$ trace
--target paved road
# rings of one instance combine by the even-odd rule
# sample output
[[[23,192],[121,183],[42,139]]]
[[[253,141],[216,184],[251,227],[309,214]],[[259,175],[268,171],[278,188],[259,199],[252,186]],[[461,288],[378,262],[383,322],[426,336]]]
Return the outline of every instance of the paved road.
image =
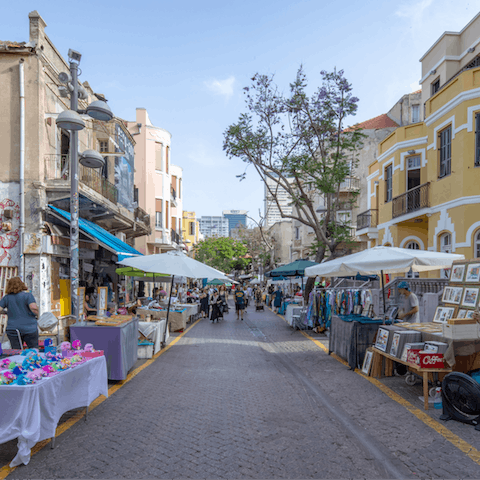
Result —
[[[250,306],[242,323],[230,312],[220,324],[202,320],[164,354],[91,412],[88,422],[79,422],[59,437],[55,450],[45,448],[33,456],[29,465],[17,468],[9,478],[186,478],[480,478],[480,466],[443,437],[365,379],[351,371],[298,332],[293,333],[284,321],[269,311],[257,312]],[[457,432],[473,440],[476,436],[473,427],[452,423]]]

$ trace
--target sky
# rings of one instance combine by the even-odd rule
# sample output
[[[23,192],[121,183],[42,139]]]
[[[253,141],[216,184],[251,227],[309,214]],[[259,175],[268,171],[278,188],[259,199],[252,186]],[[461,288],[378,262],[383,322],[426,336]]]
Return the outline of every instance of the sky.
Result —
[[[479,1],[453,0],[344,0],[245,0],[238,2],[223,0],[141,0],[137,1],[85,0],[78,2],[25,0],[21,2],[1,2],[0,41],[28,41],[28,13],[36,9],[47,23],[46,33],[65,59],[69,48],[80,51],[82,55],[80,81],[88,80],[94,91],[105,94],[114,115],[134,122],[137,107],[146,108],[153,124],[171,132],[171,161],[183,168],[183,209],[196,212],[197,217],[204,215],[221,215],[223,209],[248,210],[248,215],[257,220],[263,207],[264,187],[253,168],[247,168],[247,178],[240,182],[236,176],[244,172],[246,166],[238,159],[228,159],[223,151],[223,132],[246,110],[243,90],[255,73],[273,74],[280,89],[286,93],[300,65],[304,66],[312,90],[320,86],[320,70],[344,69],[346,78],[353,84],[353,92],[360,100],[358,112],[350,123],[360,122],[387,112],[403,95],[419,89],[420,67],[419,59],[445,31],[460,31],[480,10]]]

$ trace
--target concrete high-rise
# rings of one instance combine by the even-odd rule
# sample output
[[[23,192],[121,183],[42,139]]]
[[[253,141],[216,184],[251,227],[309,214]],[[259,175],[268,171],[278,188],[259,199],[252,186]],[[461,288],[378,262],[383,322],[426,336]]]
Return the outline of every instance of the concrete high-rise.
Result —
[[[239,225],[242,225],[246,227],[247,223],[247,210],[226,210],[222,212],[224,217],[228,219],[229,230],[229,234],[235,228]]]

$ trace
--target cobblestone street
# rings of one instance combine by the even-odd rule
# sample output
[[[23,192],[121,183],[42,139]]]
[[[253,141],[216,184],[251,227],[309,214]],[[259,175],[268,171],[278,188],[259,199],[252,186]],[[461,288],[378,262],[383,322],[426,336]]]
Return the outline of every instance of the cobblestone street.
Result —
[[[79,421],[57,438],[55,450],[45,447],[33,456],[28,466],[18,467],[6,478],[338,478],[480,478],[480,466],[447,439],[363,377],[351,371],[298,331],[293,332],[283,320],[269,310],[257,312],[249,306],[244,321],[236,320],[233,310],[219,323],[201,320],[151,365],[144,369],[90,413],[87,422]],[[474,446],[479,445],[473,427],[451,422],[446,426],[464,441]],[[11,442],[2,446],[1,461],[4,466],[13,457],[16,445]],[[388,379],[384,383],[401,392],[400,384]],[[428,418],[436,420],[440,413],[430,410]],[[317,336],[318,340],[327,345],[328,338]]]

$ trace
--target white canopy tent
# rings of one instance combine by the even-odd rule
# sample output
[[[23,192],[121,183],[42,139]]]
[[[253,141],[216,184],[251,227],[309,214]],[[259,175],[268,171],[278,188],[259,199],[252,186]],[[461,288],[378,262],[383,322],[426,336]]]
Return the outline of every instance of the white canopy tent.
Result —
[[[305,269],[305,274],[310,277],[334,277],[362,275],[381,275],[382,292],[384,288],[384,273],[401,273],[409,271],[420,272],[449,268],[455,260],[464,260],[464,255],[443,253],[429,251],[380,246],[377,246],[354,254],[334,259]],[[383,299],[384,314],[385,316],[385,297]]]

